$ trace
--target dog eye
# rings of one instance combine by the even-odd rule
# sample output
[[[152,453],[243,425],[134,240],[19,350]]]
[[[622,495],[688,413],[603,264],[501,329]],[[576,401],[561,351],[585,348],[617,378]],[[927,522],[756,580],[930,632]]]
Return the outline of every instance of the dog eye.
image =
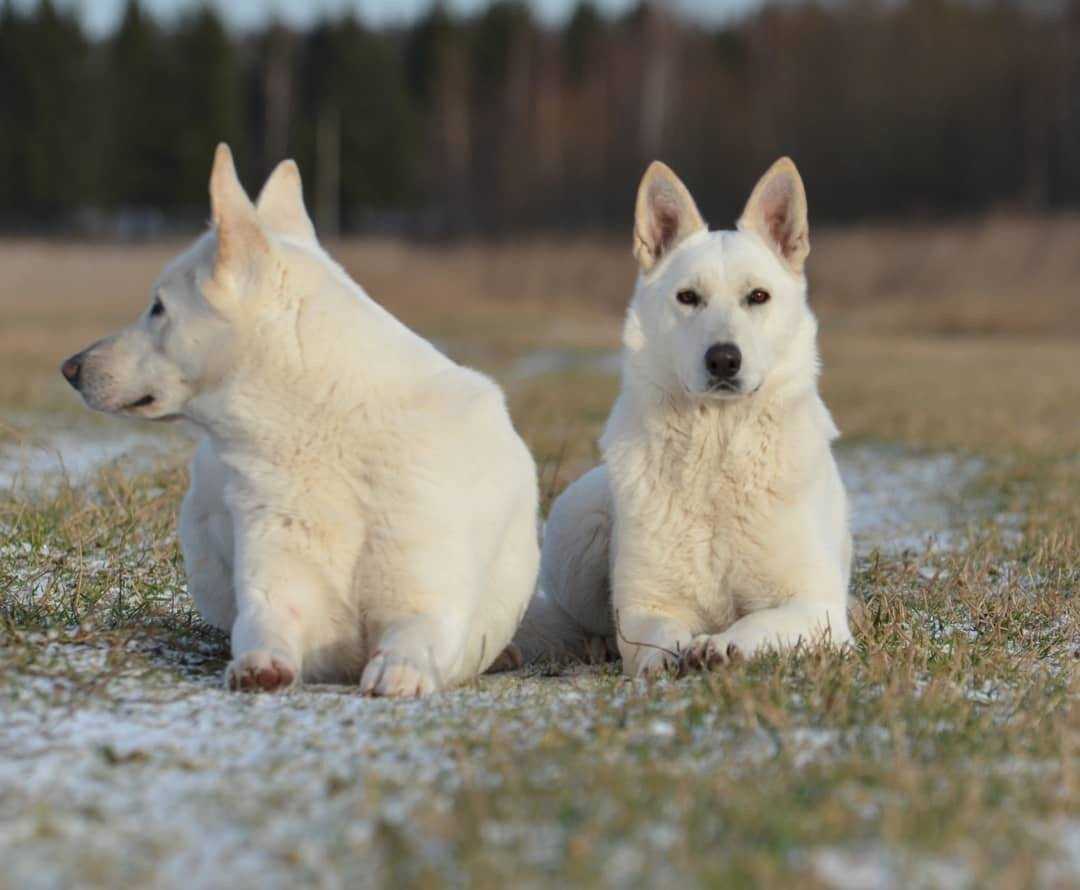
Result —
[[[152,317],[157,317],[163,315],[165,311],[164,305],[160,298],[156,298],[151,307],[149,314]]]
[[[771,294],[763,289],[758,288],[751,291],[747,297],[747,302],[752,305],[761,305],[768,302],[771,298]]]
[[[699,294],[692,290],[687,289],[679,291],[676,296],[677,301],[683,305],[692,306],[699,306],[703,301]]]

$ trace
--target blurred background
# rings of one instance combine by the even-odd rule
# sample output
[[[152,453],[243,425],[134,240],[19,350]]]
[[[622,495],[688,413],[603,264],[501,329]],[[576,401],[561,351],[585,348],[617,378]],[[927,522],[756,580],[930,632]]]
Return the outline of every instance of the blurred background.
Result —
[[[308,199],[323,233],[372,232],[436,237],[627,226],[635,181],[649,160],[663,157],[690,182],[700,203],[726,222],[734,216],[754,178],[780,153],[794,155],[811,186],[815,221],[920,220],[1004,210],[1042,212],[1080,205],[1080,1],[1068,0],[882,0],[617,2],[462,2],[197,3],[186,0],[3,0],[0,26],[0,224],[6,231],[131,237],[161,234],[205,218],[208,158],[216,141],[227,140],[253,186],[284,156],[295,156],[307,176]]]

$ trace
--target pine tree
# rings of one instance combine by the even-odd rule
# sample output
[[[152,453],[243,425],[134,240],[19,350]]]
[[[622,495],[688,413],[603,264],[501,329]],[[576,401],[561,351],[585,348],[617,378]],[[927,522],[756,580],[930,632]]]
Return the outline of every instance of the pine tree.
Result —
[[[423,152],[420,184],[426,197],[425,227],[429,232],[444,234],[469,228],[472,210],[469,180],[472,141],[468,45],[464,29],[441,2],[434,4],[409,33],[405,48],[406,80],[411,97],[422,115]]]
[[[406,91],[400,58],[387,38],[367,30],[352,16],[338,22],[321,24],[307,38],[303,76],[304,119],[299,120],[296,142],[314,162],[316,209],[324,228],[333,227],[335,214],[346,225],[357,225],[368,212],[400,205],[414,193],[419,132],[413,108]],[[333,204],[340,204],[340,215],[335,213]]]
[[[185,90],[174,76],[167,37],[144,11],[138,0],[128,0],[120,26],[108,44],[106,73],[109,128],[105,165],[105,173],[110,200],[117,205],[172,208],[181,203],[181,166],[182,118],[179,112]]]
[[[0,13],[0,77],[3,99],[0,109],[4,146],[5,208],[42,222],[50,221],[87,200],[90,190],[94,140],[93,119],[89,109],[90,79],[88,44],[73,13],[59,10],[52,0],[43,0],[25,18],[8,2]]]
[[[566,26],[563,43],[567,72],[572,83],[579,84],[585,79],[596,62],[600,39],[604,31],[604,23],[594,3],[589,0],[581,0],[574,10]]]
[[[483,137],[475,139],[473,188],[482,187],[479,214],[487,228],[502,228],[510,218],[520,218],[523,205],[529,198],[529,171],[531,167],[531,147],[529,125],[534,25],[529,8],[524,3],[500,0],[489,7],[475,22],[472,45],[472,78],[475,108],[474,132]]]
[[[181,23],[171,42],[174,56],[173,75],[183,90],[178,92],[177,124],[178,128],[177,161],[179,165],[179,179],[177,183],[177,202],[195,208],[202,208],[205,204],[208,168],[216,144],[224,140],[230,144],[241,170],[247,169],[246,157],[248,153],[243,117],[243,95],[240,70],[235,47],[217,11],[209,5],[203,5]]]

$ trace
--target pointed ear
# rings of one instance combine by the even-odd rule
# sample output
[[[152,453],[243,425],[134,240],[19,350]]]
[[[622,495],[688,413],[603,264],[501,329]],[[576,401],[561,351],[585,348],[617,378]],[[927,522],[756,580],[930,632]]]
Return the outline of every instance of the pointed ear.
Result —
[[[648,272],[663,257],[689,236],[707,227],[688,190],[671,169],[661,162],[655,160],[646,171],[639,186],[636,202],[634,242],[634,254],[643,272]]]
[[[805,261],[810,251],[808,232],[808,210],[804,185],[795,165],[790,158],[784,157],[775,162],[756,185],[738,222],[738,230],[756,233],[796,274],[803,274]]]
[[[230,149],[222,142],[217,148],[210,180],[210,192],[213,223],[216,229],[218,244],[213,277],[222,282],[227,275],[234,282],[249,271],[254,260],[268,251],[268,242],[258,220],[255,209],[238,179]]]
[[[278,164],[267,180],[256,202],[257,215],[262,224],[272,232],[315,243],[316,234],[304,203],[302,182],[297,164],[292,160],[285,160]]]

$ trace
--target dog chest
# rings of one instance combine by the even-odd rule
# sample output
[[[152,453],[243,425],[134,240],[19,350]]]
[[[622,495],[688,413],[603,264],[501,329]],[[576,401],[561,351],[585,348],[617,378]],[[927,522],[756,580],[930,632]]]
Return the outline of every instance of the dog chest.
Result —
[[[788,524],[784,519],[791,506],[783,496],[783,476],[767,449],[715,448],[716,441],[698,443],[699,448],[676,447],[661,451],[654,448],[621,451],[609,465],[624,540],[618,543],[619,556],[656,573],[656,582],[685,604],[688,599],[707,627],[723,627],[770,595],[769,567],[776,548],[784,545],[772,532]]]

